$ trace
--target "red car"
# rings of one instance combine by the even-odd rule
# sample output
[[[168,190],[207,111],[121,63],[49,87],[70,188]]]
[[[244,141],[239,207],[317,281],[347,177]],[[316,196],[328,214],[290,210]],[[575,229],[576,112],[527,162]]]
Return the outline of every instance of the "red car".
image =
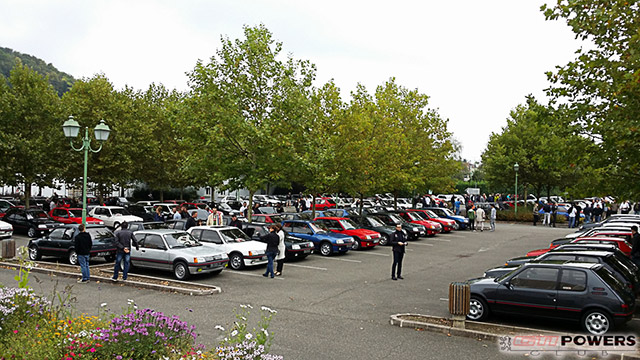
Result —
[[[326,197],[321,197],[323,198],[316,198],[315,204],[312,206],[317,210],[325,210],[330,208],[334,208],[336,207],[336,203],[330,198]]]
[[[207,208],[207,204],[203,203],[196,203],[184,202],[178,206],[182,206],[180,207],[186,206],[187,210],[190,210],[198,208],[201,209],[205,209]]]
[[[49,216],[55,221],[67,224],[74,224],[72,223],[81,224],[82,222],[82,208],[75,208],[57,207],[49,212]],[[86,220],[86,224],[95,224],[104,225],[103,221],[99,219],[88,216],[87,215]]]
[[[433,211],[424,209],[410,209],[407,211],[414,212],[419,212],[424,219],[431,221],[436,222],[441,224],[442,228],[442,232],[450,232],[455,229],[457,230],[458,226],[455,220],[448,219],[437,216]]]
[[[401,211],[397,214],[406,221],[410,223],[419,224],[424,226],[426,230],[426,235],[430,236],[434,236],[442,231],[442,225],[436,221],[427,220],[421,216],[417,213],[412,211]]]
[[[285,220],[284,217],[279,214],[252,214],[251,218],[253,223],[254,222],[258,222],[269,223],[269,224],[274,223],[281,223]]]
[[[623,238],[619,238],[607,236],[597,236],[595,237],[583,237],[572,240],[568,243],[591,244],[612,244],[619,248],[622,252],[628,256],[630,256],[631,252],[631,245]],[[526,254],[527,257],[535,257],[543,254],[563,244],[559,242],[553,242],[549,248],[535,250],[531,251]]]
[[[352,245],[352,250],[357,250],[363,248],[369,248],[374,247],[379,243],[381,236],[378,232],[366,229],[359,228],[352,220],[342,217],[319,217],[315,219],[315,221],[323,224],[332,232],[338,233],[350,236],[355,240]]]

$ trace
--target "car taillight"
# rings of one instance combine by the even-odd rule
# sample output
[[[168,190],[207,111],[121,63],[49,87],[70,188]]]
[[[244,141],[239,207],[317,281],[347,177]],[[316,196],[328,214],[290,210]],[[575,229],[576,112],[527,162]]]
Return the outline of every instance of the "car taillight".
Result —
[[[629,305],[627,304],[622,304],[621,306],[623,311],[628,311],[629,309]]]

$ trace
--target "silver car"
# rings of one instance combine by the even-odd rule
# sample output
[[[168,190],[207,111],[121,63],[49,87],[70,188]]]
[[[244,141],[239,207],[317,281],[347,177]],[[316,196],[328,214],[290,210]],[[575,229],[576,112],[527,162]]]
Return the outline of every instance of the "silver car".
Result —
[[[225,252],[204,246],[185,231],[170,229],[156,229],[152,230],[144,230],[133,232],[138,244],[138,249],[132,246],[130,263],[132,267],[149,268],[169,271],[173,271],[175,277],[179,280],[186,280],[190,275],[195,274],[213,273],[215,275],[219,274],[230,260]]]

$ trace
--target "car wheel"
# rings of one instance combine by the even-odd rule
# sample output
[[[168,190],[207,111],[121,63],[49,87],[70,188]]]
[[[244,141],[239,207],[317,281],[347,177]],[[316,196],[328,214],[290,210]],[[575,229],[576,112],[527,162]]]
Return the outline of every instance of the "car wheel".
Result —
[[[475,321],[481,321],[485,320],[488,316],[489,310],[487,303],[481,298],[476,296],[471,296],[470,303],[470,310],[468,316],[467,314],[467,319]]]
[[[35,246],[33,246],[29,248],[29,254],[28,252],[29,258],[29,259],[33,261],[37,261],[41,259],[41,255],[39,249]]]
[[[384,246],[388,245],[390,242],[390,236],[388,235],[384,235],[380,238],[379,245]]]
[[[583,315],[581,323],[585,331],[589,332],[590,334],[597,335],[602,335],[606,333],[613,328],[613,323],[611,318],[606,312],[599,310],[589,310]]]
[[[189,271],[187,264],[183,262],[177,262],[174,266],[174,276],[179,280],[184,280],[188,279],[190,274]]]
[[[229,265],[232,269],[236,270],[240,270],[244,267],[244,263],[243,259],[241,255],[237,253],[234,253],[230,255],[229,260]]]
[[[331,243],[327,242],[323,242],[320,246],[320,251],[321,255],[326,256],[327,256],[331,255],[332,251],[332,247]]]
[[[351,248],[353,250],[358,250],[362,247],[361,246],[360,240],[354,237],[353,240],[353,242]]]
[[[35,227],[30,227],[27,232],[27,236],[30,238],[35,238],[37,235],[37,231]]]
[[[71,265],[78,265],[78,260],[77,253],[74,251],[76,250],[70,250],[68,254],[68,260]]]

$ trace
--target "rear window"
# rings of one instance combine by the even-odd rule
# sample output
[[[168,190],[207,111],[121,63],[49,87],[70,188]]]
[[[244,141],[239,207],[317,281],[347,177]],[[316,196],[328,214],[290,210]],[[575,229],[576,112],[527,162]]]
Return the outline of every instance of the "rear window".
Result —
[[[98,228],[94,228],[88,227],[87,231],[90,235],[92,239],[92,240],[97,241],[113,238],[113,234],[110,230],[105,227]]]
[[[605,267],[601,267],[595,271],[602,280],[611,288],[619,294],[623,294],[627,290],[623,284],[607,269]]]

